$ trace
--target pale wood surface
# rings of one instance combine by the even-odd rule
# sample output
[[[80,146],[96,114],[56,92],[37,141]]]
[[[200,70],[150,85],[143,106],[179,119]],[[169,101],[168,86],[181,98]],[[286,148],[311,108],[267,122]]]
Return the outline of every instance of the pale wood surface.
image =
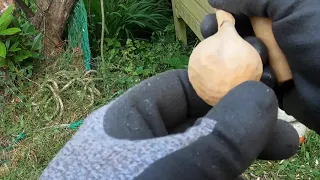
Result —
[[[268,49],[269,53],[269,62],[275,73],[279,82],[283,82],[292,79],[292,74],[286,58],[276,41],[272,30],[272,20],[268,18],[254,17],[250,19],[256,36],[257,37],[258,37],[264,42]]]
[[[184,36],[184,35],[186,31],[186,27],[181,26],[182,22],[180,21],[183,20],[187,26],[191,29],[200,40],[204,39],[200,31],[200,25],[202,21],[205,16],[206,15],[210,13],[215,13],[215,9],[210,6],[207,0],[173,0],[172,2],[174,14],[176,33],[177,38],[183,42],[185,45],[187,41],[186,36]]]
[[[175,29],[176,37],[185,45],[187,45],[187,39],[186,28],[186,24],[184,20],[183,20],[179,14],[177,4],[177,0],[172,0],[173,13]]]

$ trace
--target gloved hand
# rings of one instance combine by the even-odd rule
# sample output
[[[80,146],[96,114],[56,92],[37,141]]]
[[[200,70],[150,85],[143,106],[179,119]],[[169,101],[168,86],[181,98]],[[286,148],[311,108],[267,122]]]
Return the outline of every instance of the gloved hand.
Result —
[[[291,125],[284,121],[277,120],[278,105],[273,90],[259,82],[246,82],[233,89],[214,107],[209,106],[197,96],[189,81],[186,70],[171,70],[145,80],[128,91],[107,105],[97,110],[85,119],[84,123],[72,138],[60,151],[44,171],[40,179],[45,180],[91,179],[130,180],[172,180],[215,179],[224,180],[237,179],[257,158],[272,160],[277,160],[289,158],[297,152],[299,144],[297,132]]]
[[[317,80],[320,69],[320,22],[318,19],[320,16],[320,1],[312,0],[286,0],[282,1],[278,0],[271,1],[265,0],[209,0],[209,4],[216,8],[227,11],[235,15],[236,21],[236,27],[240,35],[245,38],[254,34],[248,17],[256,16],[269,17],[273,20],[273,31],[277,42],[288,60],[293,76],[293,81],[287,82],[281,86],[273,87],[276,93],[279,101],[279,106],[288,114],[294,117],[309,128],[320,134],[320,80]],[[201,26],[202,33],[205,38],[214,34],[217,30],[216,20],[213,14],[205,16]]]

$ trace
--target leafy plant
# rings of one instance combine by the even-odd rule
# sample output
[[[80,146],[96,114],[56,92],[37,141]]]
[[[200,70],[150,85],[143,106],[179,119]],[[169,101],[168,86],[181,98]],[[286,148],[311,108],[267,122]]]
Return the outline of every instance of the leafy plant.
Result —
[[[14,6],[10,5],[0,18],[0,68],[6,69],[8,68],[12,71],[17,71],[21,68],[17,68],[25,61],[29,59],[40,58],[39,54],[42,47],[42,34],[37,32],[33,26],[27,21],[24,21],[12,15]]]
[[[11,96],[21,102],[21,97],[19,97],[19,87],[24,85],[28,86],[32,85],[30,80],[33,70],[33,59],[42,59],[40,55],[42,47],[42,34],[37,32],[30,22],[21,16],[13,16],[13,12],[14,6],[12,5],[7,8],[7,10],[0,16],[0,101],[0,110],[6,100],[12,101]]]
[[[152,32],[162,30],[169,22],[167,17],[171,12],[167,5],[167,0],[109,0],[104,2],[105,20],[105,26],[107,37],[112,38],[117,38],[122,39],[142,37],[147,35],[150,36]],[[96,30],[96,34],[100,34],[100,28],[96,27],[101,26],[101,13],[100,2],[91,0],[84,0],[89,13],[90,17],[93,17],[91,24],[95,24]]]

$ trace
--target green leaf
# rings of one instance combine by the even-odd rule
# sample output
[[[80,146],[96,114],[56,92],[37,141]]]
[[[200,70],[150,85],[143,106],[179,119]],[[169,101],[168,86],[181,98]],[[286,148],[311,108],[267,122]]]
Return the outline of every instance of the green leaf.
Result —
[[[15,52],[21,50],[21,48],[18,48],[19,42],[15,42],[10,48],[9,51],[11,52]]]
[[[32,52],[27,50],[23,50],[22,52],[26,58],[31,57],[32,57]]]
[[[34,26],[28,23],[25,23],[24,29],[24,33],[25,32],[30,35],[33,35],[37,32]]]
[[[6,47],[4,43],[0,42],[0,57],[5,58],[7,53]]]
[[[309,152],[306,152],[306,158],[309,162],[310,158]]]
[[[0,58],[0,67],[5,67],[6,65],[6,63],[5,58]],[[0,72],[1,72],[1,71],[0,70]]]
[[[22,23],[22,27],[21,25],[23,31],[26,32],[28,32],[28,27],[29,29],[30,25],[31,24],[25,23],[23,25]]]
[[[2,31],[0,31],[0,35],[12,35],[17,33],[21,31],[21,29],[19,28],[10,28],[6,29]]]
[[[20,51],[17,55],[15,55],[13,56],[14,60],[14,61],[21,62],[26,59],[30,57],[32,57],[32,55],[33,55],[31,51],[25,50]]]
[[[11,71],[15,71],[15,67],[12,61],[10,60],[8,60],[8,66]]]
[[[7,18],[8,18],[12,17],[12,13],[14,9],[14,5],[12,4],[11,4],[2,15],[0,18],[0,25],[1,27],[6,20],[7,22]]]
[[[23,60],[20,55],[14,55],[13,58],[14,61],[18,62],[22,62]]]
[[[8,95],[9,93],[9,88],[5,88],[5,95]]]
[[[40,50],[42,47],[42,33],[39,33],[34,39],[33,41],[31,50]]]
[[[10,48],[9,51],[12,52],[16,52],[21,50],[21,48]]]
[[[113,45],[114,41],[112,39],[108,38],[107,38],[104,40],[108,43],[107,44],[108,47]]]
[[[32,57],[35,58],[39,58],[40,56],[40,54],[35,52],[32,52]]]
[[[10,45],[10,39],[7,39],[5,43],[7,49],[9,49]]]
[[[13,16],[9,16],[9,17],[5,19],[5,21],[1,24],[0,29],[0,31],[7,29],[7,28],[11,23],[14,18]]]

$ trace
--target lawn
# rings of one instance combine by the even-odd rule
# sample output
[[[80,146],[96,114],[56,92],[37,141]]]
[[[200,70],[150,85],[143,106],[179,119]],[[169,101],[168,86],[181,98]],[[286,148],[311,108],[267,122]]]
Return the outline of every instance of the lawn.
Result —
[[[49,162],[76,131],[81,124],[83,119],[91,112],[115,98],[140,81],[157,73],[171,69],[186,68],[191,50],[198,42],[194,35],[189,35],[189,45],[185,47],[175,40],[174,27],[172,23],[163,31],[155,33],[150,40],[128,40],[124,42],[106,38],[104,50],[105,58],[103,59],[99,56],[93,59],[93,71],[85,72],[80,55],[71,50],[67,50],[57,58],[44,61],[35,65],[32,77],[24,77],[25,83],[18,85],[9,97],[5,95],[0,105],[0,179],[13,180],[29,180],[37,179]],[[320,179],[320,137],[312,132],[308,137],[297,155],[288,160],[272,162],[266,161],[258,161],[250,167],[244,176],[249,179]]]

